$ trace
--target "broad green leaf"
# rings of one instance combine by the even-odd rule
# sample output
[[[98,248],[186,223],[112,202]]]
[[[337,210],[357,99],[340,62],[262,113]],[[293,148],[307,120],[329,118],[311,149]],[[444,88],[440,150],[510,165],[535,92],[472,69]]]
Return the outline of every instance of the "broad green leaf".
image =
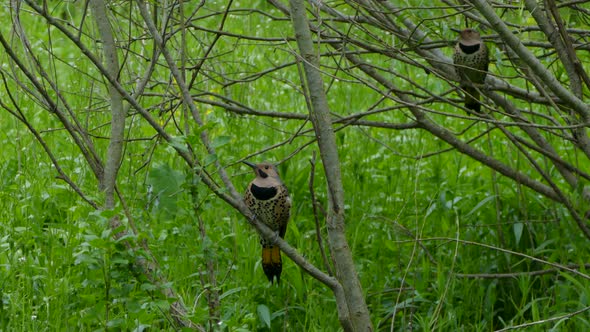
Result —
[[[523,232],[524,226],[524,224],[520,222],[518,222],[513,225],[513,231],[515,236],[516,242],[517,245],[519,243]]]
[[[174,215],[177,210],[177,202],[179,195],[182,191],[182,186],[185,181],[185,175],[181,172],[171,167],[167,164],[162,163],[154,166],[149,173],[147,183],[152,186],[154,196],[149,202],[152,206],[153,212],[165,212]]]
[[[217,155],[215,154],[208,154],[203,160],[204,166],[209,165],[217,160]]]
[[[213,148],[218,148],[227,144],[231,141],[231,137],[229,136],[217,136],[219,137],[215,137],[211,143],[211,144]]]
[[[220,300],[223,300],[224,298],[229,296],[233,294],[241,291],[248,288],[244,287],[238,287],[229,290],[220,295]]]
[[[150,283],[143,283],[140,287],[141,290],[148,291],[154,291],[158,289],[159,288],[155,285]]]
[[[169,143],[171,146],[180,151],[184,152],[188,152],[188,149],[186,145],[186,141],[185,137],[179,136],[174,136],[176,137],[172,137],[171,141]]]
[[[266,326],[270,329],[271,327],[271,319],[270,312],[269,308],[265,305],[264,304],[260,304],[257,308],[258,315],[261,321],[264,322]]]

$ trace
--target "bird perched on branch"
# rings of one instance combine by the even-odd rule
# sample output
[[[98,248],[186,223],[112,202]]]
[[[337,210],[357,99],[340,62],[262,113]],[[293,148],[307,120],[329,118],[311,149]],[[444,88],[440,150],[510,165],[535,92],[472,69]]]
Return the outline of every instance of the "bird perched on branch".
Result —
[[[453,61],[456,66],[455,69],[462,81],[461,87],[465,92],[465,107],[476,112],[480,111],[481,106],[479,102],[480,96],[479,92],[470,82],[474,84],[483,84],[487,75],[489,60],[488,50],[480,35],[476,30],[468,28],[461,31],[459,38],[454,50]]]
[[[243,162],[252,168],[256,175],[255,179],[248,185],[244,199],[245,203],[255,216],[259,220],[265,224],[274,231],[282,238],[284,238],[290,214],[291,201],[286,187],[280,178],[277,169],[275,165],[267,162],[256,164],[245,161]],[[279,247],[261,235],[260,240],[262,247],[262,266],[265,274],[272,284],[275,277],[279,284],[282,270],[282,261]]]

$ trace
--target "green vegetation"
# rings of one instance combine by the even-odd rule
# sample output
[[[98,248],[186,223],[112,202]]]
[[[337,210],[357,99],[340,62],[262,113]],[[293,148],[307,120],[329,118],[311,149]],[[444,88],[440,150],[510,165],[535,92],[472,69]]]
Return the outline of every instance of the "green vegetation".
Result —
[[[217,290],[220,296],[219,321],[210,328],[215,331],[342,331],[332,291],[305,273],[283,254],[283,274],[280,285],[270,285],[261,270],[259,237],[244,217],[207,189],[174,150],[132,108],[127,119],[125,154],[118,179],[119,190],[125,201],[112,211],[97,211],[60,178],[46,152],[24,124],[3,109],[0,130],[0,331],[16,331],[175,330],[168,311],[174,300],[166,297],[136,266],[136,261],[153,256],[160,266],[157,272],[182,300],[191,321],[209,327],[208,290]],[[347,236],[376,330],[453,331],[487,331],[562,316],[590,306],[590,278],[585,270],[589,243],[564,207],[460,153],[424,129],[396,130],[374,127],[336,125],[346,200]],[[241,159],[284,161],[279,168],[294,201],[286,240],[318,268],[325,269],[317,241],[309,184],[312,153],[319,152],[316,145],[303,146],[315,138],[310,121],[280,117],[282,113],[308,114],[294,55],[291,22],[269,3],[260,1],[234,3],[223,30],[230,34],[219,39],[210,53],[206,54],[223,19],[223,1],[207,1],[188,29],[184,46],[178,32],[167,44],[180,66],[185,66],[188,82],[196,74],[191,90],[207,128],[199,128],[184,110],[172,77],[161,58],[140,102],[181,146],[192,145],[194,154],[213,175],[218,159],[240,192],[253,177],[249,169],[238,163]],[[72,42],[31,12],[20,11],[22,21],[39,60],[91,137],[100,156],[106,156],[109,132],[108,92],[100,73]],[[89,199],[101,204],[102,197],[96,178],[59,120],[16,83],[27,79],[2,52],[0,69],[5,79],[0,95],[4,108],[14,109],[13,100],[44,140],[63,170]],[[384,88],[370,88],[368,76],[335,62],[340,56],[325,56],[322,61],[330,107],[337,118],[369,110],[400,106],[394,100],[383,98]],[[432,120],[455,132],[465,131],[465,142],[490,130],[471,145],[537,180],[543,179],[499,130],[490,129],[490,123],[448,117],[445,113],[464,112],[443,103],[430,105]],[[113,29],[121,41],[121,81],[130,92],[146,70],[154,48],[134,9],[125,1],[112,8]],[[370,54],[364,59],[391,71],[385,75],[402,89],[415,88],[397,74],[413,78],[435,94],[447,93],[450,85],[417,66],[412,67],[380,54]],[[569,331],[590,329],[589,314],[583,314],[522,329],[528,331]],[[58,4],[50,14],[80,27],[84,14],[78,2]],[[391,110],[362,118],[387,123],[410,123],[409,111]],[[456,21],[428,22],[437,39],[450,41],[456,38],[448,24],[462,25],[458,15]],[[81,41],[99,55],[101,45],[92,43],[95,33],[92,15],[86,14]],[[319,157],[313,186],[319,202],[327,206],[327,189]],[[578,158],[556,135],[546,137],[569,161]],[[280,115],[275,117],[239,114],[215,102]],[[217,150],[214,156],[198,143],[201,131],[207,130]],[[496,60],[489,70],[509,78],[515,70]],[[376,28],[363,37],[377,44],[392,37]],[[538,274],[524,273],[554,268],[545,261],[578,269],[579,274],[561,269]],[[12,40],[14,52],[25,59],[27,55],[17,38]],[[117,239],[115,234],[134,225],[139,232]],[[0,20],[11,23],[11,11],[2,4]],[[123,218],[121,228],[113,229],[108,225],[115,214]],[[198,74],[191,70],[205,54],[209,57]],[[551,176],[558,173],[547,161],[535,154]],[[125,242],[149,246],[150,251],[131,250]],[[217,282],[211,282],[206,262],[212,262]],[[0,31],[7,40],[13,27],[5,23]],[[505,60],[496,46],[490,44],[492,55]],[[337,52],[331,47],[321,46],[321,53]],[[185,3],[187,18],[196,9]],[[183,48],[189,59],[183,64],[180,55]],[[322,237],[327,230],[321,215]],[[524,87],[527,82],[509,82]],[[450,56],[450,47],[441,50]]]

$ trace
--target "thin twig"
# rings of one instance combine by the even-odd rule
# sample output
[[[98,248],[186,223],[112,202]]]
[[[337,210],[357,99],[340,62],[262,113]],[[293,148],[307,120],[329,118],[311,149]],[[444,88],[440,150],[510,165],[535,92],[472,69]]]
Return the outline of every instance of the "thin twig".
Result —
[[[460,278],[481,279],[496,279],[513,278],[517,278],[525,276],[538,276],[542,275],[560,273],[560,269],[556,268],[541,270],[533,271],[516,272],[508,273],[456,273],[453,275]],[[570,264],[566,266],[571,269],[580,269],[580,265],[574,264]],[[590,264],[583,264],[585,269],[590,269]]]
[[[325,251],[323,241],[321,234],[321,230],[320,226],[319,215],[317,206],[322,204],[316,199],[314,187],[315,172],[316,160],[316,152],[314,149],[310,162],[311,166],[309,184],[309,188],[316,230],[316,236],[320,251],[321,256],[323,260],[325,267],[329,275],[333,277],[333,273],[330,262],[327,257]]]
[[[546,319],[536,321],[528,323],[512,326],[507,327],[494,332],[500,332],[518,329],[521,329],[537,325],[544,324],[555,321],[559,321],[571,318],[575,316],[590,310],[590,306],[581,309],[567,314]]]

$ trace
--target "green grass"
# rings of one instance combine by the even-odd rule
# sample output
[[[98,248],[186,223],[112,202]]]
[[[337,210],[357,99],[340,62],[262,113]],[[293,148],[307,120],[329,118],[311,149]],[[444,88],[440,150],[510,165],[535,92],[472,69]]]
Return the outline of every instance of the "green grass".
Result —
[[[487,279],[463,277],[459,274],[523,272],[545,269],[545,265],[523,257],[480,246],[451,241],[455,238],[498,247],[555,262],[585,263],[587,243],[563,208],[496,174],[454,150],[419,160],[412,157],[446,149],[446,145],[422,130],[396,131],[382,129],[349,127],[337,133],[346,199],[347,234],[375,328],[388,332],[394,318],[395,330],[446,331],[487,331],[563,315],[589,306],[589,280],[567,273]],[[115,240],[107,222],[114,213],[123,217],[122,206],[98,214],[57,177],[48,157],[22,124],[4,112],[0,137],[0,331],[175,330],[167,314],[172,300],[164,298],[157,287],[140,274],[134,263],[146,252],[129,250],[122,241]],[[219,321],[214,331],[341,331],[332,292],[309,276],[285,257],[281,285],[269,285],[261,269],[259,237],[243,218],[192,178],[191,172],[168,144],[150,138],[155,134],[136,114],[128,117],[129,137],[143,139],[128,142],[118,182],[139,235],[125,239],[137,244],[145,240],[160,265],[158,273],[168,281],[184,303],[190,319],[205,326],[208,318],[206,260],[213,260],[221,300]],[[274,65],[292,62],[295,43],[267,42],[221,38],[191,92],[218,100],[209,93],[230,97],[252,108],[265,111],[307,113],[296,68],[291,66],[253,81],[222,86],[222,80],[242,78]],[[253,152],[292,138],[304,122],[232,114],[218,107],[200,104],[211,137],[219,142],[217,156],[241,192],[252,176],[247,169],[234,162]],[[91,132],[100,155],[106,154],[108,129],[107,96],[96,71],[70,42],[52,48],[54,56],[70,62],[55,62],[52,74],[60,82],[69,103]],[[286,240],[315,265],[324,268],[316,239],[308,184],[312,152],[318,149],[313,145],[302,150],[279,167],[294,202]],[[23,93],[17,100],[29,120],[40,131],[63,168],[91,199],[101,202],[96,180],[66,133],[56,119]],[[323,59],[330,87],[328,97],[333,112],[343,116],[371,108],[381,95],[365,86],[348,82],[352,78],[334,67],[333,59]],[[257,37],[283,37],[291,35],[290,21],[273,21],[257,13],[230,16],[225,30]],[[164,84],[153,86],[153,93],[171,93],[165,97],[147,96],[140,101],[175,136],[184,136],[173,122],[185,123],[180,110],[175,110],[174,85],[169,92]],[[496,130],[474,144],[510,165],[518,167],[526,164]],[[129,90],[146,65],[137,54],[150,55],[151,44],[134,43],[122,76]],[[587,314],[566,320],[528,327],[527,331],[588,329]],[[252,159],[282,160],[313,137],[310,133]],[[33,23],[37,18],[24,14],[29,35],[40,43],[40,58],[47,56],[48,38],[44,24]],[[212,34],[191,30],[188,49],[196,59],[212,39]],[[319,159],[314,189],[320,201],[326,204],[326,185]],[[402,110],[367,117],[371,120],[397,122],[408,121]],[[464,122],[432,114],[433,119],[459,131]],[[437,81],[420,70],[415,77],[427,85],[437,89]],[[219,14],[199,21],[206,28],[218,28]],[[170,79],[166,68],[157,67],[155,77],[166,83]],[[465,133],[465,140],[487,129],[482,123]],[[195,156],[207,159],[207,151],[195,144]],[[122,19],[119,34],[127,34],[127,21]],[[205,8],[211,12],[222,2],[212,1]],[[204,222],[206,237],[202,237],[197,218]],[[419,68],[393,68],[411,74]],[[385,99],[378,107],[393,106],[394,102]],[[185,139],[194,143],[198,137],[194,132]],[[1,11],[0,17],[8,23],[10,14]],[[264,11],[272,10],[266,2],[258,3]],[[73,20],[80,23],[80,12],[74,12]],[[392,61],[375,55],[373,61]],[[52,29],[52,39],[63,38]],[[158,197],[148,195],[148,185]],[[6,35],[9,27],[4,25],[0,30]],[[439,27],[441,35],[452,33]],[[533,174],[525,165],[520,170]],[[0,96],[7,97],[3,87]]]

